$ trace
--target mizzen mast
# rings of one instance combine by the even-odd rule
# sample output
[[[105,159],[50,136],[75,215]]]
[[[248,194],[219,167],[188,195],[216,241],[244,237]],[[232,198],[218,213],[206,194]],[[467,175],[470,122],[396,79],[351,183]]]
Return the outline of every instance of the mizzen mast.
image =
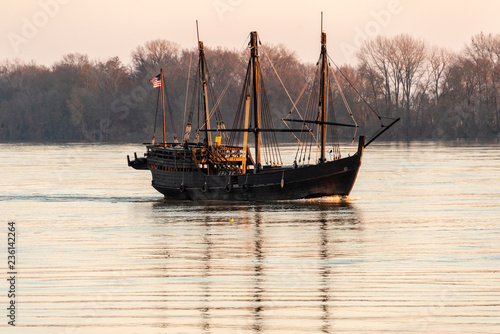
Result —
[[[327,103],[328,75],[328,64],[327,53],[326,38],[326,34],[323,30],[323,15],[321,21],[321,68],[320,91],[320,98],[319,105],[320,111],[320,133],[321,137],[320,141],[321,149],[321,155],[319,161],[320,163],[324,163],[326,160],[326,140],[327,130],[326,123]]]
[[[163,69],[162,67],[160,71],[161,83],[161,91],[162,97],[161,102],[162,100],[162,105],[163,131],[163,146],[166,147],[166,130],[165,121],[166,123],[165,114],[165,100],[164,102],[165,93],[164,91],[165,83],[163,71]]]

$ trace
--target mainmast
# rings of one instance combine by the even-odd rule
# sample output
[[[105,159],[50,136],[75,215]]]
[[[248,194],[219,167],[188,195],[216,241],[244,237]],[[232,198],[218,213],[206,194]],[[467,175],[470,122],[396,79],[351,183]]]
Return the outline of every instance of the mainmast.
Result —
[[[198,21],[196,21],[197,29],[198,42],[199,52],[199,60],[200,64],[201,74],[203,89],[203,96],[205,115],[205,132],[207,144],[210,146],[212,144],[210,128],[210,112],[208,104],[207,84],[206,75],[205,62],[204,49],[203,42],[199,40]]]
[[[260,71],[259,66],[258,41],[258,36],[256,31],[251,32],[251,39],[250,43],[251,47],[251,61],[253,72],[253,96],[254,118],[255,140],[255,163],[254,174],[258,171],[261,165],[260,160],[260,136],[261,138],[260,129],[260,104],[259,79],[258,75]]]

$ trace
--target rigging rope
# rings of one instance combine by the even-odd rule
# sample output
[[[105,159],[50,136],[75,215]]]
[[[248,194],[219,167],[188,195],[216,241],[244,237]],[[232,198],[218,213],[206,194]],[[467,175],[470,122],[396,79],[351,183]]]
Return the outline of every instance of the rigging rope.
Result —
[[[332,63],[336,68],[339,72],[353,89],[358,95],[362,100],[368,107],[377,117],[382,125],[383,126],[382,122],[382,118],[392,119],[388,117],[381,117],[372,107],[366,100],[362,95],[350,81],[347,77],[332,59],[329,56],[329,58]]]
[[[261,48],[262,48],[267,59],[276,76],[281,84],[287,96],[292,104],[292,108],[286,117],[282,120],[285,125],[288,129],[291,129],[286,120],[290,116],[294,110],[296,111],[301,120],[305,120],[304,119],[297,107],[297,105],[309,84],[310,81],[313,76],[312,74],[309,76],[296,102],[292,98],[279,74],[274,65],[265,47],[261,43]],[[296,155],[295,161],[297,157],[300,149],[302,155],[308,145],[303,143],[301,139],[295,135],[295,133],[291,132],[293,136],[299,145]],[[318,141],[313,131],[309,131],[310,127],[304,122],[301,129],[307,131],[301,131],[301,137],[303,140],[304,132],[311,134],[314,140],[317,144]],[[302,162],[302,158],[299,158],[299,162]],[[309,158],[310,160],[310,153]]]
[[[191,52],[190,55],[190,59],[188,72],[188,76],[186,88],[185,102],[183,120],[183,124],[186,124],[186,116],[188,100],[189,86],[190,82],[191,70],[192,64],[193,52]]]
[[[173,133],[173,135],[175,143],[178,143],[178,139],[177,132],[175,126],[175,124],[173,118],[173,113],[171,107],[169,98],[168,93],[166,87],[166,83],[165,86],[165,94],[167,102],[167,108],[169,113],[170,121]],[[165,83],[165,80],[164,81]]]
[[[380,116],[372,107],[366,100],[363,96],[350,81],[347,77],[331,58],[330,59],[332,63],[333,63],[340,73],[351,87],[372,112],[376,115],[380,123],[382,130],[378,131],[365,145],[365,147],[384,132],[390,127],[397,122],[401,118],[396,118],[384,116],[384,117]],[[392,121],[389,125],[384,125],[382,119],[388,119]]]
[[[275,164],[283,164],[281,159],[281,155],[279,149],[276,133],[263,132],[265,144],[264,148],[265,156],[267,163]],[[261,113],[264,126],[268,128],[273,128],[274,126],[270,109],[269,103],[265,89],[264,81],[262,78],[262,72],[260,67],[260,71],[259,76],[260,76],[261,90],[261,107],[262,105]]]
[[[346,108],[351,117],[351,118],[355,124],[355,130],[351,144],[351,146],[349,152],[350,153],[354,146],[354,144],[356,137],[358,126],[351,109],[346,99],[342,89],[335,73],[335,70],[331,69],[332,73],[338,89],[343,101]]]
[[[267,51],[263,45],[261,43],[261,47],[263,50],[265,55],[269,62],[277,77],[284,89],[293,106],[293,110],[294,108],[299,114],[299,112],[294,101],[292,99],[287,89],[277,71],[274,66],[274,65],[269,56]]]
[[[156,126],[157,122],[158,111],[159,103],[160,91],[162,90],[158,90],[157,97],[156,110],[155,114],[155,118],[153,132],[152,144],[154,145],[155,141]]]
[[[287,95],[292,104],[292,108],[286,117],[282,120],[286,127],[290,129],[289,125],[286,123],[286,119],[292,114],[293,110],[296,110],[298,115],[302,121],[304,119],[297,107],[295,102],[291,97],[287,89],[275,67],[267,51],[263,45],[261,45],[261,49],[262,48],[273,70],[281,84]],[[301,98],[307,87],[312,76],[311,74],[305,84],[297,100],[297,104]],[[318,141],[313,131],[301,131],[301,137],[304,132],[310,133],[317,144]],[[293,137],[296,139],[299,144],[299,148],[304,146],[299,138],[292,132]],[[304,121],[302,129],[311,130],[308,125]],[[310,152],[309,157],[310,159]],[[297,153],[296,156],[297,158]]]
[[[314,78],[309,97],[307,104],[306,111],[305,119],[317,119],[318,115],[315,115],[316,110],[317,112],[319,97],[319,84],[320,70],[319,65],[314,72]],[[308,164],[311,158],[312,146],[313,142],[315,142],[316,150],[316,157],[320,146],[319,140],[312,131],[310,137],[305,133],[301,133],[301,138],[306,142],[305,146],[304,146],[297,150],[296,157],[299,156],[299,162],[305,162],[307,156]],[[317,65],[320,61],[319,59]],[[309,146],[309,148],[306,147]]]
[[[230,85],[230,81],[228,81],[225,87],[212,108],[209,113],[209,118],[210,120],[215,113],[216,119],[217,129],[224,129],[226,128],[219,108],[218,108]],[[216,96],[214,89],[211,83],[210,76],[208,70],[208,66],[206,66],[207,78],[207,85],[209,88],[212,96]],[[227,132],[222,132],[222,135],[226,138],[224,139],[229,139],[229,136]],[[198,128],[201,129],[207,125],[207,120]],[[208,98],[208,96],[204,98]]]

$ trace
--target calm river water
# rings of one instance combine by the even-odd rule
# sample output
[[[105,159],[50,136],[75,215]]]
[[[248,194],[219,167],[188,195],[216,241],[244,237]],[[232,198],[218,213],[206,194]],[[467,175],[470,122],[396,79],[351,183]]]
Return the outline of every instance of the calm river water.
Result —
[[[267,203],[167,203],[152,187],[149,171],[136,171],[127,167],[126,155],[144,151],[140,145],[0,145],[1,176],[0,207],[0,316],[0,332],[25,333],[383,333],[500,333],[500,149],[498,144],[417,143],[405,144],[378,143],[367,147],[359,176],[350,197]],[[16,224],[16,328],[9,325],[7,239],[9,221]]]

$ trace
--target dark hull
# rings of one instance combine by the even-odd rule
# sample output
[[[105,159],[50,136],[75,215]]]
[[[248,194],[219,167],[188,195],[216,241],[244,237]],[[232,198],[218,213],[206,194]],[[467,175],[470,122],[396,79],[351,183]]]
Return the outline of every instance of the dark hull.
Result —
[[[361,155],[359,151],[355,156],[319,164],[296,168],[279,168],[254,174],[226,175],[207,175],[201,172],[177,172],[151,169],[153,179],[152,186],[167,198],[178,200],[211,200],[234,201],[254,201],[285,200],[322,197],[335,195],[347,196],[353,187],[361,162]]]

